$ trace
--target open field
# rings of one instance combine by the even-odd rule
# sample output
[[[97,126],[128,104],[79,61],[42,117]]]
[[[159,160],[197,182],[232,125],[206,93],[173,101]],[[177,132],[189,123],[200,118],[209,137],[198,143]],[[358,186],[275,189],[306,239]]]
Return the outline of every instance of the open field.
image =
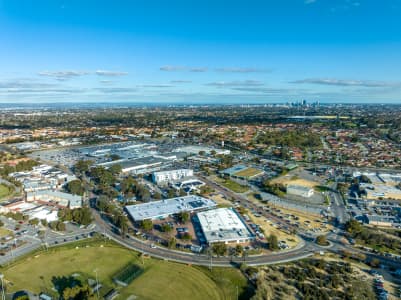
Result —
[[[243,170],[242,170],[234,174],[235,176],[249,178],[247,177],[252,177],[262,173],[264,172],[258,169],[252,168],[248,168]]]
[[[13,193],[13,189],[10,187],[2,183],[0,183],[0,200],[12,194]]]
[[[9,230],[5,228],[1,227],[0,228],[0,238],[3,237],[4,237],[11,234],[12,232]]]
[[[275,226],[273,226],[272,222],[263,217],[255,217],[252,213],[248,213],[248,215],[252,221],[254,223],[260,226],[263,230],[266,237],[267,237],[272,234],[277,236],[278,240],[281,241],[286,241],[287,245],[291,248],[294,248],[299,243],[299,239],[296,235],[289,234],[279,229]]]
[[[239,193],[243,193],[249,190],[250,189],[246,186],[241,185],[238,183],[230,179],[225,179],[215,176],[212,179],[222,185],[228,189],[232,190],[234,192]]]
[[[322,219],[321,216],[316,215],[308,214],[298,211],[286,209],[280,207],[279,210],[280,210],[280,214],[285,216],[288,215],[292,215],[299,219],[296,221],[299,223],[299,227],[305,230],[315,230],[316,232],[320,232],[324,233],[330,231],[334,227],[330,224],[324,224]],[[294,222],[294,220],[291,221]]]
[[[314,181],[298,178],[288,174],[287,175],[276,178],[271,181],[273,183],[277,183],[282,184],[286,186],[290,184],[298,185],[306,187],[313,188],[320,185],[320,183],[316,181]]]
[[[212,193],[206,196],[208,197],[208,198],[213,200],[214,201],[218,204],[222,206],[227,206],[227,205],[231,206],[232,204],[232,202],[226,199],[227,198],[223,195],[219,193]]]
[[[246,288],[246,280],[237,269],[225,269],[217,268],[212,272],[206,269],[163,261],[148,261],[147,271],[142,275],[136,279],[126,288],[121,293],[121,299],[126,299],[132,295],[138,296],[138,299],[196,299],[234,299],[236,292],[236,285],[239,285],[239,293]]]
[[[230,269],[214,268],[213,272],[203,268],[152,259],[145,259],[143,264],[137,253],[109,242],[91,241],[83,241],[72,245],[56,248],[22,259],[11,266],[0,270],[5,276],[9,291],[15,291],[26,289],[36,293],[44,291],[55,296],[52,280],[56,277],[75,275],[85,280],[89,278],[94,279],[95,275],[94,270],[97,270],[99,281],[103,286],[100,292],[101,296],[108,292],[112,287],[121,292],[117,299],[126,299],[133,295],[140,299],[218,299],[234,299],[237,285],[240,293],[248,290],[247,280],[237,269]],[[126,287],[117,286],[113,281],[113,276],[130,263],[134,263],[144,268],[144,273],[137,277]]]
[[[115,246],[101,247],[101,243],[87,243],[89,247],[83,247],[84,243],[80,243],[79,248],[71,247],[64,247],[53,249],[19,261],[14,265],[8,268],[4,268],[2,272],[4,273],[6,280],[14,284],[8,289],[12,291],[17,291],[24,288],[36,293],[44,289],[51,290],[53,286],[52,279],[55,276],[68,276],[75,273],[83,274],[90,278],[95,278],[94,269],[98,270],[99,281],[106,286],[112,286],[112,276],[120,270],[126,264],[137,259],[137,254],[131,251]],[[30,275],[35,274],[35,276]]]

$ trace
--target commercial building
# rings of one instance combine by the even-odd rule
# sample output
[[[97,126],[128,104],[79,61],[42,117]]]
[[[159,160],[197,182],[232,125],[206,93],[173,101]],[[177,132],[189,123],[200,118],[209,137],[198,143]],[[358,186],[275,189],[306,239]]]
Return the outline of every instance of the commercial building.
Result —
[[[308,187],[304,186],[290,184],[290,185],[287,186],[287,194],[304,197],[307,198],[311,197],[314,193],[314,192],[313,188]]]
[[[123,173],[141,174],[148,173],[158,171],[163,168],[170,166],[172,162],[178,158],[174,155],[160,156],[152,155],[154,156],[150,156],[133,159],[124,159],[110,162],[100,163],[96,166],[103,166],[107,168],[115,164],[119,164],[122,168]]]
[[[49,203],[53,203],[59,206],[64,207],[68,207],[72,209],[82,207],[82,196],[74,195],[62,192],[49,190],[42,190],[44,191],[28,192],[26,194],[26,201],[29,202],[35,201]]]
[[[58,219],[58,211],[56,210],[51,210],[47,208],[41,207],[39,207],[29,212],[29,218],[32,219],[46,220],[47,222],[51,222],[59,220]]]
[[[215,202],[209,199],[198,196],[192,195],[188,196],[178,197],[164,200],[156,201],[135,205],[130,205],[125,207],[126,211],[134,221],[140,221],[148,219],[153,220],[153,219],[164,218],[184,211],[191,212],[208,209],[218,206]]]
[[[192,145],[190,146],[186,146],[176,149],[176,151],[180,152],[184,152],[190,155],[197,154],[198,154],[201,152],[206,153],[204,154],[209,155],[213,152],[217,154],[218,155],[228,155],[232,152],[230,150],[226,149],[221,149],[209,147],[200,146]]]
[[[184,180],[175,182],[173,186],[173,188],[177,189],[178,190],[183,190],[188,191],[195,190],[199,190],[199,188],[205,185],[205,183],[195,178],[191,178]]]
[[[255,238],[238,214],[231,208],[219,208],[217,209],[197,213],[197,217],[199,221],[203,234],[208,244],[217,242],[232,243],[244,243],[250,241]]]
[[[373,215],[366,215],[367,221],[368,224],[370,225],[384,227],[392,227],[392,224],[397,222],[396,218],[392,216]]]
[[[152,175],[152,179],[154,183],[159,184],[163,184],[171,182],[180,180],[186,177],[193,176],[193,170],[191,169],[178,169],[174,170],[165,171],[153,172]]]

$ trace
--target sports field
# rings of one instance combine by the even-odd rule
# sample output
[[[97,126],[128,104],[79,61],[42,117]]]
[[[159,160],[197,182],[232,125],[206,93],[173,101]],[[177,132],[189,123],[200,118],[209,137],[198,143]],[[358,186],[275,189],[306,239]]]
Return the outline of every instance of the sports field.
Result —
[[[101,296],[113,287],[121,294],[115,299],[127,299],[135,295],[139,299],[163,299],[167,300],[192,299],[235,299],[237,285],[240,294],[248,288],[247,281],[237,269],[227,269],[215,268],[212,273],[206,269],[187,265],[152,259],[144,259],[144,265],[136,253],[114,244],[101,246],[100,242],[80,242],[78,248],[74,246],[62,247],[23,259],[13,266],[1,269],[7,281],[9,291],[16,291],[22,289],[26,289],[35,293],[46,291],[54,296],[52,280],[54,276],[79,276],[83,278],[95,278],[94,270],[97,270],[99,282],[104,286],[101,291]],[[126,287],[117,286],[113,281],[113,276],[130,263],[134,263],[144,268],[144,272],[136,278]]]
[[[271,183],[277,183],[282,184],[286,186],[290,184],[292,184],[306,187],[313,188],[319,185],[319,182],[309,180],[298,178],[293,178],[293,177],[289,175],[285,175],[271,180]]]
[[[6,185],[2,183],[0,183],[0,200],[12,194],[13,190],[11,187],[9,187]]]
[[[240,184],[230,179],[225,179],[217,177],[216,177],[215,181],[219,183],[228,189],[232,190],[234,192],[239,193],[243,193],[249,190],[250,189],[246,186]]]

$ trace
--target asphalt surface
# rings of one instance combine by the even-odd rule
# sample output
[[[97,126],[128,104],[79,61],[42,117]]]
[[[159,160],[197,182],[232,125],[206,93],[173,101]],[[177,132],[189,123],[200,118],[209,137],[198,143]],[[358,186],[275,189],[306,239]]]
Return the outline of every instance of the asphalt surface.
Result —
[[[95,221],[97,225],[97,231],[100,232],[108,238],[128,248],[156,258],[188,264],[207,266],[222,266],[226,267],[245,263],[252,266],[272,264],[287,262],[297,260],[311,256],[321,248],[311,243],[305,242],[301,243],[298,248],[291,250],[285,250],[278,252],[274,252],[270,254],[239,257],[211,257],[210,255],[196,254],[173,250],[162,247],[154,246],[152,248],[152,242],[141,240],[131,236],[128,238],[123,238],[113,230],[113,226],[101,218],[101,217],[97,211],[92,211],[95,217]]]

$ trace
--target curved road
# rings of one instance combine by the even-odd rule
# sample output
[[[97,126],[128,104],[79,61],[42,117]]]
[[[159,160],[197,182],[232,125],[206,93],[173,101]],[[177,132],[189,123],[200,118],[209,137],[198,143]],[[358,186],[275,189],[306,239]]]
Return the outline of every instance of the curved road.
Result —
[[[160,247],[151,248],[147,242],[132,237],[124,239],[118,234],[114,233],[112,229],[112,225],[102,219],[98,212],[93,210],[97,227],[97,231],[125,247],[145,254],[156,258],[188,264],[207,266],[222,266],[226,267],[238,264],[245,263],[248,265],[254,266],[281,263],[297,260],[311,256],[315,252],[320,250],[320,248],[312,243],[305,241],[300,247],[290,250],[270,254],[240,257],[211,257],[207,255],[182,252]]]

